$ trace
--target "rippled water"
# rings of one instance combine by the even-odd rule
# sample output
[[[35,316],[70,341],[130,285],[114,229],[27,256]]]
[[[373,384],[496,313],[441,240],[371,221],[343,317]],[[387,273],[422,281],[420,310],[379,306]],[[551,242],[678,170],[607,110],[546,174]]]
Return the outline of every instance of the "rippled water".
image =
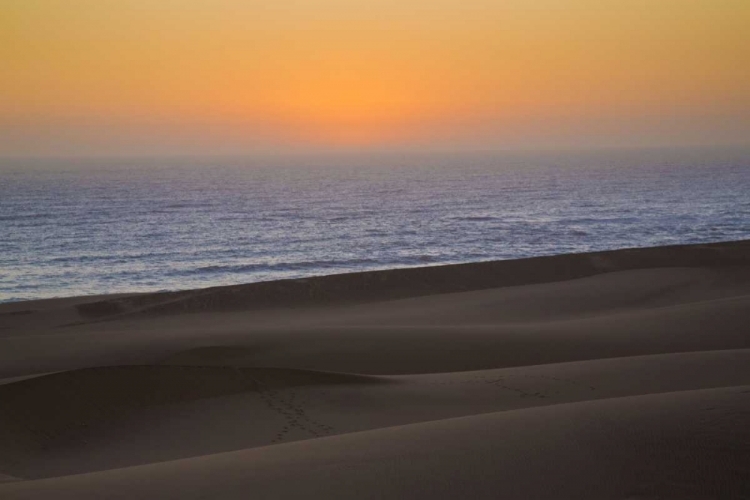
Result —
[[[750,238],[750,156],[740,153],[648,153],[404,157],[246,160],[169,160],[57,162],[4,161],[0,169],[0,301],[73,295],[189,288],[375,269],[477,261],[626,247]]]

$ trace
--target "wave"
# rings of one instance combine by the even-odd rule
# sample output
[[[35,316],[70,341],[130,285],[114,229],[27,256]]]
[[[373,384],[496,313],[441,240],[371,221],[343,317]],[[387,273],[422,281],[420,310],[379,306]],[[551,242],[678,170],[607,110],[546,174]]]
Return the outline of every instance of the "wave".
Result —
[[[114,264],[126,264],[134,261],[168,257],[180,257],[173,252],[149,252],[145,253],[128,255],[115,254],[63,256],[50,258],[43,263],[48,264],[78,264],[102,262],[106,262]]]
[[[0,215],[0,222],[11,222],[29,220],[45,219],[56,216],[52,213],[43,213],[21,214],[14,213],[10,215]]]
[[[367,270],[402,265],[422,265],[437,262],[437,258],[429,255],[417,255],[391,259],[341,259],[281,262],[275,263],[234,264],[224,265],[211,265],[188,269],[170,271],[164,274],[173,277],[184,277],[200,275],[223,274],[247,274],[280,273],[299,271],[311,271],[316,270],[324,272],[334,269],[345,270]]]
[[[172,209],[195,208],[211,208],[217,205],[213,203],[199,202],[185,202],[183,203],[174,203],[161,206],[160,208],[165,209]]]
[[[494,216],[461,216],[459,217],[453,217],[449,220],[463,221],[474,222],[487,222],[499,220],[502,220],[502,218]]]

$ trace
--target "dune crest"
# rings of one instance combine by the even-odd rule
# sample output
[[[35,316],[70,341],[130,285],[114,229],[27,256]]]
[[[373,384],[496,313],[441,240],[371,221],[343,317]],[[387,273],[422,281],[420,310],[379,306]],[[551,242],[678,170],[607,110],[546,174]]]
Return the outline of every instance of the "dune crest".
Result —
[[[153,314],[239,310],[251,308],[273,308],[316,305],[346,302],[364,302],[524,285],[570,280],[610,272],[649,268],[727,266],[750,264],[750,242],[725,243],[621,250],[512,260],[416,268],[365,272],[210,288],[196,291],[156,293],[102,300],[78,305],[77,310],[83,317],[94,318],[137,312]]]

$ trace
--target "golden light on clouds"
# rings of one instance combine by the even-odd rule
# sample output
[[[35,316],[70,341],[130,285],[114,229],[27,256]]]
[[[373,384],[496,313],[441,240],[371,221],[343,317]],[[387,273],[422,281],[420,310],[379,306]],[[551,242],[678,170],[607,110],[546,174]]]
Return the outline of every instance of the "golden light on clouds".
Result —
[[[142,143],[158,149],[159,141],[182,136],[200,139],[207,152],[221,144],[243,149],[307,146],[443,145],[468,141],[484,147],[540,144],[555,136],[572,143],[625,142],[644,135],[666,142],[734,142],[750,130],[750,35],[750,3],[732,0],[598,1],[585,0],[493,1],[471,0],[403,1],[285,0],[266,2],[231,0],[25,0],[0,6],[0,57],[3,63],[0,90],[0,153],[55,148],[51,135],[64,136],[73,149],[86,149],[132,147]],[[614,131],[609,139],[601,137],[603,123]]]

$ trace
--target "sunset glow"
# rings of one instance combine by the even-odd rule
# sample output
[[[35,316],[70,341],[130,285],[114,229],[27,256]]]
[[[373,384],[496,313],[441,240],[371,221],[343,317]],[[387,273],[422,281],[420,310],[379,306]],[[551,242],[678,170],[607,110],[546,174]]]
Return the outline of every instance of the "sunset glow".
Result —
[[[392,147],[434,147],[438,146],[507,147],[639,144],[735,144],[750,136],[750,3],[738,0],[595,1],[591,0],[490,1],[482,0],[393,1],[293,0],[266,2],[232,0],[25,0],[0,6],[0,154],[98,153],[132,151],[248,152],[289,148]]]

